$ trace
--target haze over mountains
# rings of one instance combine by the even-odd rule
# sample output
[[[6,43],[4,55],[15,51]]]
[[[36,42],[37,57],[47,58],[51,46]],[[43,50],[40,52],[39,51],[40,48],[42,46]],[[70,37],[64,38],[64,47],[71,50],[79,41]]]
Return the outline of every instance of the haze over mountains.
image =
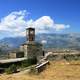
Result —
[[[44,47],[47,48],[69,48],[80,49],[80,33],[76,33],[64,34],[59,34],[53,33],[55,34],[40,34],[36,35],[36,41],[39,42],[43,43]],[[10,38],[5,38],[1,40],[0,41],[0,47],[4,47],[5,50],[6,47],[10,49],[15,48],[17,48],[22,44],[26,42],[26,37],[13,37],[15,38],[9,37]]]

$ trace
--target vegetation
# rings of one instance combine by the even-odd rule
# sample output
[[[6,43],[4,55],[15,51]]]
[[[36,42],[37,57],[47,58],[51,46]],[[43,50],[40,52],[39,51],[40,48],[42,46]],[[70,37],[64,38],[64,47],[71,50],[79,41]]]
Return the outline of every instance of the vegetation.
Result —
[[[53,61],[51,60],[55,60],[60,56],[56,55],[49,55],[47,58],[47,59]]]
[[[28,67],[29,66],[37,63],[37,59],[35,58],[31,59],[29,59],[22,61],[21,66],[24,67]]]
[[[34,66],[30,67],[29,75],[30,74],[36,74],[37,76],[38,73]]]
[[[80,80],[80,60],[76,61],[72,61],[68,62],[65,60],[60,60],[62,61],[58,60],[60,61],[51,61],[49,66],[46,67],[46,70],[45,70],[38,75],[28,74],[26,70],[25,71],[21,71],[21,72],[14,75],[10,74],[12,75],[8,75],[4,74],[0,75],[0,80]]]
[[[67,61],[76,60],[80,60],[80,54],[74,54],[76,55],[71,54],[71,56],[69,53],[68,55],[64,55],[64,59],[69,60]]]
[[[64,59],[68,61],[76,60],[80,60],[80,54],[65,54],[61,55],[57,54],[58,55],[51,54],[53,55],[50,55],[46,58],[51,61],[56,60],[64,60]]]
[[[12,64],[10,67],[5,69],[5,71],[7,74],[11,74],[17,72],[17,68],[15,64]]]
[[[17,72],[17,68],[18,69],[24,68],[23,69],[27,67],[37,63],[37,59],[35,58],[33,59],[29,59],[22,61],[22,62],[15,65],[16,64],[12,64],[7,68],[5,69],[5,73],[10,74]]]

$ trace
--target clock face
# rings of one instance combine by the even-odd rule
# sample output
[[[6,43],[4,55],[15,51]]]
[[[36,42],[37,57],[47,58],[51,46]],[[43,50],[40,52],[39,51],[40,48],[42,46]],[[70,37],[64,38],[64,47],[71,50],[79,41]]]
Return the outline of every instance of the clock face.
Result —
[[[28,31],[26,31],[27,36],[28,35]]]
[[[30,34],[33,34],[34,31],[30,31]]]

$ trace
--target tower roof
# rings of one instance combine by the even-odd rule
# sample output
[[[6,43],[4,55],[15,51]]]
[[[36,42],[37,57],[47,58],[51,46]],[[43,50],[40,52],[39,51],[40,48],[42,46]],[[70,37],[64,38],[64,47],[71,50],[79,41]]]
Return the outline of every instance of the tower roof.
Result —
[[[35,28],[30,27],[25,30],[35,30]]]

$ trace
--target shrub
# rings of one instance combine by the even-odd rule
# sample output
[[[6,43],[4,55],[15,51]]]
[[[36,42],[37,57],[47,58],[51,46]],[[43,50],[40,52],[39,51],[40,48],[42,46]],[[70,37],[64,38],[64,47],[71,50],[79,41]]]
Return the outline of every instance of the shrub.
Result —
[[[50,55],[46,57],[48,58],[46,59],[51,60],[57,60],[59,56],[57,55]]]
[[[12,64],[12,65],[5,69],[5,71],[7,74],[11,74],[17,72],[17,70],[16,65]]]
[[[21,66],[24,67],[28,67],[29,66],[37,63],[37,59],[35,58],[31,59],[29,59],[22,61]]]
[[[74,54],[70,55],[64,55],[64,59],[71,61],[72,60],[80,60],[80,55],[76,54],[72,55]]]

